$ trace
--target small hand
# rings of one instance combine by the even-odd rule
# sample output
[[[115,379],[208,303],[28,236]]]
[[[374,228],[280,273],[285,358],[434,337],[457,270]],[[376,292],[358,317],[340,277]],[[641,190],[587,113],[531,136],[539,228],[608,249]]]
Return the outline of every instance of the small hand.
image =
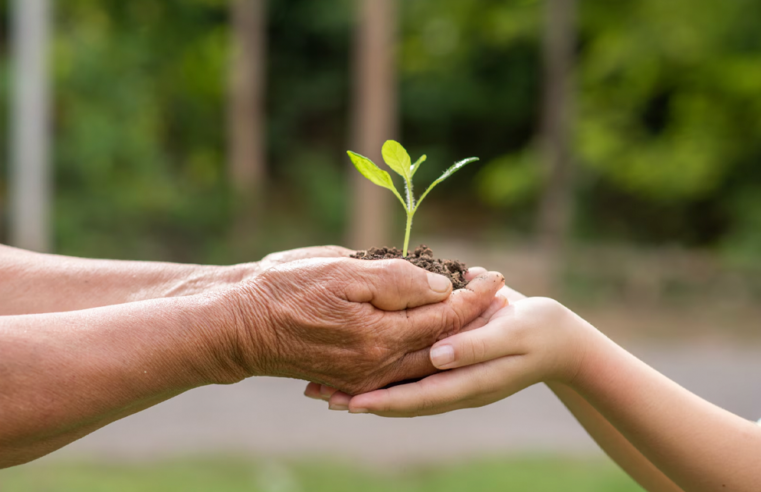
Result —
[[[438,340],[458,332],[487,309],[495,294],[503,285],[503,276],[497,272],[483,273],[465,288],[452,293],[451,283],[445,277],[429,273],[403,260],[364,261],[345,258],[324,258],[292,261],[272,267],[235,289],[233,295],[239,299],[238,325],[228,359],[235,361],[244,370],[244,376],[263,375],[290,377],[319,382],[355,394],[375,389],[396,381],[426,376],[436,371],[428,356],[429,347]]]

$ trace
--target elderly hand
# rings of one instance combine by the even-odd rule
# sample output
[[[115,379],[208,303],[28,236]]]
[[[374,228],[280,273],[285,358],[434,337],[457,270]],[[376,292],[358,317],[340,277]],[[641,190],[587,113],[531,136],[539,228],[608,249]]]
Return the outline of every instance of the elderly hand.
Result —
[[[403,260],[368,261],[343,258],[297,260],[272,267],[232,291],[237,305],[235,331],[229,338],[227,364],[239,369],[234,379],[258,375],[290,377],[326,384],[352,394],[368,391],[397,381],[426,376],[437,371],[428,358],[429,347],[438,340],[457,333],[487,309],[503,283],[503,276],[497,272],[484,273],[473,279],[467,288],[452,292],[451,283],[445,277],[427,272]]]

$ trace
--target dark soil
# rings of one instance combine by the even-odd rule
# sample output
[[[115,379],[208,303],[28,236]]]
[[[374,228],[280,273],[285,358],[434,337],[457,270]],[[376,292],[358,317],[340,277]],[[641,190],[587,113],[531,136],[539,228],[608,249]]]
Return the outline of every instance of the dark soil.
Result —
[[[455,260],[444,260],[434,257],[431,249],[422,244],[413,251],[409,252],[407,257],[402,257],[402,251],[396,248],[383,247],[360,251],[350,257],[365,260],[400,259],[404,259],[419,267],[434,273],[445,275],[451,280],[454,289],[459,289],[464,287],[469,283],[465,280],[464,275],[467,270],[465,263]]]

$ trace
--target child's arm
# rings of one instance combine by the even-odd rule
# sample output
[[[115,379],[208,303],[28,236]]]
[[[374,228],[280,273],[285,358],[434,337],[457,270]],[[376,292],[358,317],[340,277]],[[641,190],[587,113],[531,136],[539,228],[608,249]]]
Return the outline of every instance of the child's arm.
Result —
[[[353,397],[349,403],[349,411],[400,417],[435,414],[460,408],[481,406],[506,397],[542,380],[557,388],[564,384],[586,400],[585,404],[560,388],[560,394],[601,443],[608,443],[607,452],[625,462],[627,471],[636,472],[635,479],[652,490],[676,490],[647,465],[647,460],[682,489],[692,491],[756,491],[761,481],[761,427],[708,403],[658,373],[612,342],[586,322],[558,303],[547,299],[532,298],[518,301],[502,309],[481,329],[459,334],[437,343],[431,352],[433,364],[442,369],[455,369],[428,377],[422,381]],[[608,422],[623,439],[607,432],[604,420]],[[626,440],[638,450],[626,448]],[[632,458],[640,464],[632,466]],[[334,399],[345,398],[340,393]]]
[[[645,489],[651,492],[683,492],[676,485],[649,461],[614,427],[596,410],[570,387],[557,383],[548,383],[549,387],[609,457]],[[336,390],[321,384],[310,383],[307,387],[305,394],[311,398],[329,400]],[[505,306],[496,302],[492,308],[465,329],[470,330],[479,328],[485,325],[497,310]],[[506,286],[499,293],[512,303],[526,298],[524,295]],[[350,396],[338,394],[331,400],[341,408],[347,408]],[[465,276],[469,280],[485,270],[473,267]]]
[[[646,490],[650,492],[683,492],[680,488],[646,458],[609,422],[593,407],[583,398],[570,387],[557,383],[548,383],[549,387],[601,448],[615,462],[633,479]]]
[[[633,479],[646,490],[650,492],[683,492],[680,488],[646,458],[609,422],[591,405],[570,387],[559,383],[548,382],[547,385],[607,455],[615,462]],[[511,303],[527,298],[524,295],[505,286],[501,292]]]

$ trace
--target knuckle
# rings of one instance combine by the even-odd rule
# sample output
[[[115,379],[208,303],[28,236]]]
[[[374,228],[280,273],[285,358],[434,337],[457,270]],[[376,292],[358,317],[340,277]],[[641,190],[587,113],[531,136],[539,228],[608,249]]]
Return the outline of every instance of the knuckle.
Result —
[[[399,259],[391,259],[387,260],[383,260],[383,271],[387,273],[394,281],[401,282],[409,278],[414,274],[415,268],[412,264],[405,260]]]
[[[350,254],[354,253],[354,251],[344,247],[336,245],[328,245],[323,247],[324,249],[333,253],[339,256],[349,255]]]
[[[562,306],[559,302],[554,299],[546,297],[533,297],[528,300],[532,303],[532,307],[545,313],[552,314],[559,312]]]
[[[478,368],[474,371],[471,383],[471,394],[477,395],[490,393],[493,390],[489,371],[482,367],[474,366]]]
[[[440,310],[439,326],[441,330],[441,334],[439,339],[443,339],[461,332],[464,326],[464,321],[460,313],[449,304],[444,304],[443,309]]]
[[[418,416],[424,414],[437,408],[437,402],[435,398],[428,394],[423,394],[418,404],[410,408],[406,409],[412,416]]]
[[[362,351],[362,359],[373,367],[378,367],[385,364],[385,363],[390,357],[390,350],[384,345],[380,344],[377,340],[374,340],[369,343],[368,342]]]
[[[488,352],[488,346],[486,340],[482,337],[475,336],[471,338],[468,344],[468,349],[469,355],[472,361],[482,361],[486,359]]]

